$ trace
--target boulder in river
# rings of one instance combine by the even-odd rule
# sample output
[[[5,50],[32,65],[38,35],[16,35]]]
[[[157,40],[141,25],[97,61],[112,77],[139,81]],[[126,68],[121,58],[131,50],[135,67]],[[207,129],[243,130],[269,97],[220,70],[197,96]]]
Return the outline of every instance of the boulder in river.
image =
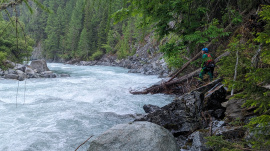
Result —
[[[120,124],[115,126],[108,130],[104,133],[91,142],[88,151],[143,151],[141,150],[150,151],[179,151],[177,144],[174,137],[169,131],[162,127],[153,123],[147,122],[135,122],[131,123],[125,124]]]
[[[41,73],[40,76],[40,77],[45,78],[55,78],[58,76],[56,74],[51,71],[45,71]]]
[[[21,81],[22,81],[27,78],[26,74],[22,71],[20,70],[16,70],[16,72],[18,76],[18,80]]]
[[[32,69],[36,69],[38,73],[40,73],[46,71],[50,71],[48,67],[47,68],[47,64],[45,60],[35,60],[33,61],[32,61],[30,65]]]
[[[15,74],[5,74],[4,78],[7,79],[18,79],[19,76]]]
[[[33,69],[27,66],[25,70],[25,73],[28,75],[35,75],[35,73]]]

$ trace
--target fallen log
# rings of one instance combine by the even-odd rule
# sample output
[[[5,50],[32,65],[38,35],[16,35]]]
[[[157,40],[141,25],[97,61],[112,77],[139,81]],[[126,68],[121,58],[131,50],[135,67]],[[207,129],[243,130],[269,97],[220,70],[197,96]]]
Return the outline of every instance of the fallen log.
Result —
[[[200,72],[201,68],[198,69],[192,72],[177,79],[172,80],[172,79],[169,80],[164,82],[160,82],[162,83],[158,85],[154,85],[141,91],[135,91],[131,90],[130,93],[133,94],[146,94],[150,93],[153,94],[160,93],[164,93],[169,94],[171,89],[172,90],[174,87],[178,87],[181,84],[188,81],[188,80],[193,78],[194,76],[198,76]],[[217,63],[221,58],[229,55],[230,53],[231,52],[226,52],[224,53],[215,59],[215,63]]]

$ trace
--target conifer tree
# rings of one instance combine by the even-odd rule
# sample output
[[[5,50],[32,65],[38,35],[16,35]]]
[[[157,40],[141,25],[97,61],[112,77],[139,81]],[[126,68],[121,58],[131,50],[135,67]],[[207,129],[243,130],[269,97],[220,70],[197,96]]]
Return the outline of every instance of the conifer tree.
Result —
[[[87,39],[88,39],[87,36],[87,32],[86,28],[84,28],[81,33],[80,38],[80,39],[77,52],[79,56],[85,60],[88,60],[89,58],[89,47]]]
[[[74,9],[72,12],[71,21],[70,19],[69,27],[68,25],[69,30],[67,34],[67,50],[70,57],[77,58],[78,56],[78,54],[76,52],[78,45],[80,34],[80,33],[82,29],[82,23],[83,13],[84,1],[82,0],[78,0]]]

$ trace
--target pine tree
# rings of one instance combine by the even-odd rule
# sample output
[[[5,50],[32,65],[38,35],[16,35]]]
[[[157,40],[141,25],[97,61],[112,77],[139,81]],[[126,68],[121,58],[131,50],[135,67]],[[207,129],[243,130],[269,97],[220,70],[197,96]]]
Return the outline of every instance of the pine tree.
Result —
[[[89,58],[89,47],[87,39],[88,39],[87,36],[87,32],[86,28],[84,28],[81,33],[80,38],[80,39],[77,52],[80,57],[86,60],[90,59]]]
[[[83,10],[82,12],[84,5],[84,1],[82,0],[78,0],[76,3],[76,5],[72,13],[71,20],[68,27],[69,29],[68,33],[67,34],[67,50],[70,57],[77,58],[78,56],[78,54],[76,52],[79,40],[81,29],[82,31],[82,26]]]

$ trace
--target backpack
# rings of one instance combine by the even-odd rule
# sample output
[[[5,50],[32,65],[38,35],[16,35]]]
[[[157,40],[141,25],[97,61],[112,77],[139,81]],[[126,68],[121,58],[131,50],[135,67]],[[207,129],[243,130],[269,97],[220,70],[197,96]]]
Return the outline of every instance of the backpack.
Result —
[[[207,56],[208,57],[206,62],[205,63],[205,67],[208,68],[214,68],[215,66],[215,64],[211,55],[211,54],[208,53],[206,54]]]

